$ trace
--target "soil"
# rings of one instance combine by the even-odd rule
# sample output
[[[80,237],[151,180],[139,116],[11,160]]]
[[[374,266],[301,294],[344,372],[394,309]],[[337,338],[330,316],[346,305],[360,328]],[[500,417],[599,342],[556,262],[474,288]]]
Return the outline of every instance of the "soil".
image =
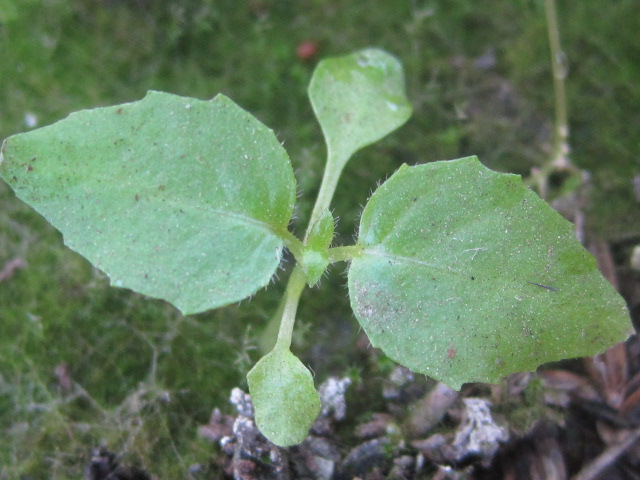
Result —
[[[272,479],[355,479],[372,480],[431,479],[435,480],[490,479],[577,479],[640,479],[640,384],[639,363],[640,341],[635,337],[596,358],[556,365],[536,373],[514,374],[499,386],[467,384],[460,393],[421,378],[398,366],[385,381],[382,395],[385,404],[379,411],[362,416],[349,405],[350,394],[323,398],[324,410],[302,445],[284,449],[274,446],[260,434],[253,421],[249,396],[236,388],[230,399],[239,412],[234,417],[214,410],[209,424],[200,428],[200,435],[218,445],[219,449],[207,470],[218,475],[195,478]],[[347,415],[342,419],[338,412],[346,406]],[[329,379],[335,383],[349,379]]]

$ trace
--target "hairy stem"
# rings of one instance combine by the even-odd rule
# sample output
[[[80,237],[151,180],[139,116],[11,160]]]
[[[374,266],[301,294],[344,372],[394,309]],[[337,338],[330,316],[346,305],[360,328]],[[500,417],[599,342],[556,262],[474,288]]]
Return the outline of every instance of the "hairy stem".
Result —
[[[288,348],[291,343],[293,326],[295,322],[295,316],[300,295],[306,284],[306,276],[301,266],[301,262],[305,246],[310,232],[324,210],[329,208],[341,173],[342,168],[336,168],[336,165],[340,165],[339,158],[332,154],[328,148],[327,160],[320,189],[308,224],[303,242],[288,231],[284,232],[278,232],[283,239],[287,248],[291,251],[295,258],[297,263],[289,278],[285,294],[272,318],[260,339],[260,349],[265,353],[271,350],[274,345],[274,335],[278,324],[279,329],[275,345],[278,346],[285,343]],[[329,254],[329,261],[333,262],[345,260],[349,260],[355,256],[354,246],[352,250],[330,249]]]
[[[294,323],[300,296],[306,284],[306,277],[300,265],[296,265],[293,270],[289,279],[285,295],[284,307],[282,313],[278,335],[276,342],[276,347],[283,346],[290,348]]]
[[[301,241],[293,234],[287,230],[279,233],[282,239],[283,239],[284,243],[287,248],[293,255],[297,263],[301,262],[304,247]]]
[[[304,239],[305,244],[313,226],[317,221],[324,210],[329,209],[339,179],[343,169],[335,167],[340,164],[344,165],[346,162],[334,154],[328,146],[327,160],[320,188],[310,219]]]
[[[283,295],[280,299],[277,309],[271,317],[266,327],[260,336],[258,343],[259,351],[264,355],[271,351],[275,345],[283,314],[286,302],[286,296]]]
[[[298,304],[301,293],[306,284],[306,276],[300,264],[304,248],[311,230],[322,214],[330,206],[342,169],[336,166],[347,163],[333,153],[328,146],[327,160],[321,184],[305,235],[303,243],[291,234],[284,238],[286,247],[293,253],[297,263],[288,281],[285,295],[261,340],[261,347],[262,351],[268,351],[272,345],[272,338],[275,322],[279,321],[280,323],[276,346],[284,344],[289,347],[291,343],[292,333]],[[340,247],[329,249],[329,262],[348,261],[359,253],[361,247],[355,246]]]
[[[259,343],[260,351],[265,354],[272,350],[276,342],[276,334],[280,328],[282,332],[283,319],[285,310],[290,301],[289,293],[293,288],[291,281],[295,273],[292,273],[287,288],[286,293],[281,300],[278,307],[260,338]],[[335,263],[341,261],[350,261],[362,252],[362,247],[358,245],[353,245],[349,246],[341,246],[328,249],[328,257],[329,263]],[[298,297],[304,287],[303,284]],[[302,275],[304,280],[304,273]]]
[[[330,264],[340,261],[349,261],[360,254],[363,250],[361,246],[357,245],[353,245],[349,246],[345,246],[330,248],[328,251],[328,259]]]

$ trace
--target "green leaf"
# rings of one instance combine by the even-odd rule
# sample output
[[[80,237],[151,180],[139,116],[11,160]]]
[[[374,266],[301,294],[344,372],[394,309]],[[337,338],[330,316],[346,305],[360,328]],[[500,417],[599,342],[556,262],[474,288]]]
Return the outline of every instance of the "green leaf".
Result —
[[[19,198],[32,206],[63,233],[66,244],[109,275],[114,286],[124,287],[171,302],[184,313],[195,313],[241,300],[267,284],[278,265],[295,199],[295,181],[288,156],[271,130],[226,97],[219,95],[209,102],[157,92],[149,92],[143,100],[123,105],[78,112],[51,126],[6,139],[0,159],[0,175],[12,186]]]
[[[313,286],[317,283],[329,264],[328,255],[328,249],[332,241],[334,232],[334,219],[330,211],[324,210],[319,218],[314,224],[311,229],[304,249],[301,263],[309,285]]]
[[[413,167],[404,166],[375,192],[363,211],[358,241],[364,252],[352,260],[349,272],[349,293],[354,312],[372,342],[394,360],[418,372],[424,373],[456,388],[470,381],[496,382],[509,373],[534,370],[540,364],[560,359],[597,354],[614,343],[625,340],[632,330],[625,302],[599,273],[594,259],[575,239],[572,226],[522,183],[519,176],[496,173],[486,168],[474,157],[448,162],[439,162]]]
[[[311,229],[306,243],[306,247],[319,251],[325,251],[329,248],[333,238],[334,232],[334,223],[335,221],[333,216],[329,210],[324,210],[317,221],[314,224]]]
[[[310,372],[286,347],[277,347],[261,359],[248,374],[247,378],[254,408],[256,423],[260,430],[269,440],[278,445],[284,447],[301,443],[306,437],[310,428],[320,411],[321,403]]]
[[[327,59],[320,62],[315,70],[309,86],[309,95],[315,113],[321,126],[329,151],[329,157],[337,159],[334,168],[340,171],[351,155],[359,149],[380,139],[406,122],[411,114],[411,108],[404,90],[404,74],[401,64],[396,58],[381,50],[375,49],[366,49],[347,56]]]

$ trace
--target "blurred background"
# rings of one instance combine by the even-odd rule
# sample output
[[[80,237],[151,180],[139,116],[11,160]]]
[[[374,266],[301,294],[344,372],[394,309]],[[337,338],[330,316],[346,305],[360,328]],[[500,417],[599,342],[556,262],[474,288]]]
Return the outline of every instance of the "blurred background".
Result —
[[[531,172],[548,167],[552,153],[556,102],[543,0],[438,1],[414,0],[360,1],[331,0],[0,0],[0,138],[55,122],[76,110],[139,100],[149,88],[205,99],[224,93],[275,131],[290,155],[298,180],[299,202],[292,230],[302,234],[322,176],[324,143],[305,92],[315,64],[324,57],[342,55],[373,45],[396,55],[404,63],[408,96],[415,110],[412,119],[396,133],[357,154],[344,171],[333,205],[339,224],[335,245],[352,243],[361,207],[377,184],[403,163],[413,164],[476,155],[489,167],[531,178]],[[259,356],[257,342],[284,289],[288,265],[283,265],[280,278],[250,301],[193,317],[183,317],[168,304],[109,287],[106,277],[63,246],[61,236],[0,183],[0,479],[80,478],[93,447],[105,446],[162,478],[190,478],[193,465],[208,465],[215,447],[195,434],[216,406],[225,409],[231,387],[246,387],[244,376]],[[566,80],[571,163],[589,174],[587,182],[569,172],[551,172],[546,179],[550,197],[574,214],[579,211],[584,237],[603,243],[622,276],[621,287],[635,306],[638,274],[630,266],[632,248],[640,242],[640,10],[637,0],[559,1],[559,29],[568,70]],[[356,347],[359,331],[348,305],[344,267],[336,264],[318,287],[303,294],[295,340],[296,350],[315,371],[317,384],[331,374],[377,379],[394,367],[378,355],[375,362]]]

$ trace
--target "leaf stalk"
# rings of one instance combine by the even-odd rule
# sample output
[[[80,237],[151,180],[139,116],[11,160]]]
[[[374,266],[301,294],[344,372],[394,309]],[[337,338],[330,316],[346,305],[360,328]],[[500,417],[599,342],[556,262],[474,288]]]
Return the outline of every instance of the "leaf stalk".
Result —
[[[330,264],[341,261],[351,261],[355,257],[359,255],[363,250],[362,246],[356,244],[356,245],[345,246],[330,248],[328,251],[328,259]]]
[[[306,284],[306,276],[299,263],[294,268],[288,282],[287,288],[285,294],[285,300],[277,339],[275,348],[289,348],[292,340],[292,334],[298,305],[301,293]]]
[[[305,235],[304,240],[305,245],[314,225],[320,217],[323,211],[329,209],[338,182],[342,172],[340,165],[344,165],[350,154],[343,159],[333,153],[330,145],[327,145],[327,160],[321,184]]]

